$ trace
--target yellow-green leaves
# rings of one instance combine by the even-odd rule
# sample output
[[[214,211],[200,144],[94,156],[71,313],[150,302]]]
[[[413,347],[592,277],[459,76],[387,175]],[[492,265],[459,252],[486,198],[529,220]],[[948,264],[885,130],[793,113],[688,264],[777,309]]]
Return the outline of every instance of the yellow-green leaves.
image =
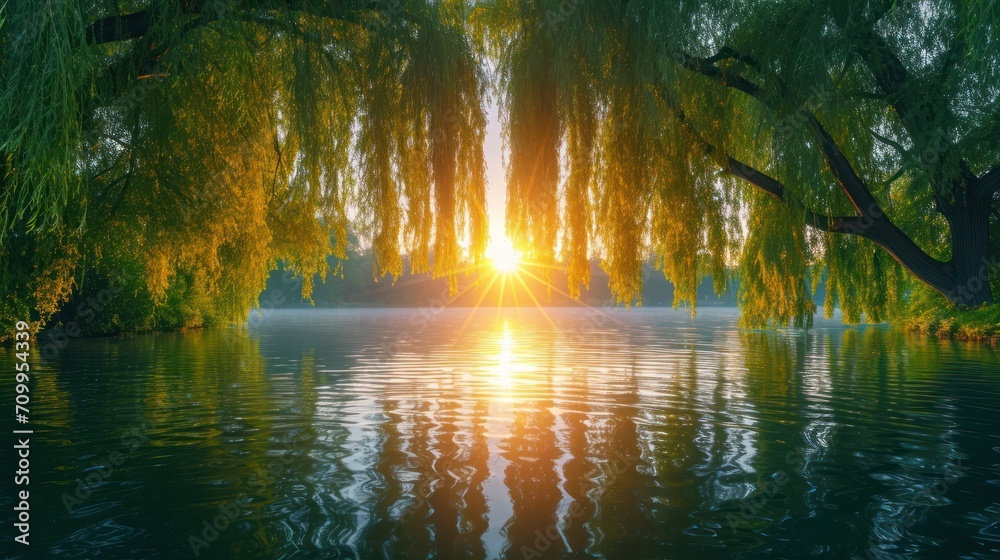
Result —
[[[153,4],[141,19],[149,25],[97,44],[86,44],[87,24],[123,11],[119,3],[20,3],[4,22],[0,165],[0,255],[17,254],[11,265],[26,273],[3,277],[3,286],[17,301],[3,309],[33,309],[44,323],[73,293],[70,289],[85,271],[97,277],[114,277],[124,268],[142,270],[133,298],[145,299],[157,320],[138,320],[133,327],[198,325],[243,319],[263,288],[268,271],[279,261],[304,278],[303,296],[310,296],[312,277],[328,273],[327,255],[347,258],[349,220],[363,248],[372,251],[376,276],[403,274],[404,253],[410,253],[413,269],[454,277],[466,263],[482,259],[486,243],[484,65],[466,30],[467,3],[458,0],[440,3],[251,3],[197,14],[198,5]],[[28,236],[50,236],[69,246],[58,263],[20,248]],[[33,295],[22,281],[25,276],[60,280],[48,298]]]
[[[748,234],[740,266],[740,285],[738,297],[742,312],[741,325],[750,328],[763,328],[772,323],[776,326],[810,326],[812,322],[815,306],[806,285],[806,276],[809,264],[804,233],[804,225],[797,221],[789,208],[757,192],[751,194],[749,207]]]

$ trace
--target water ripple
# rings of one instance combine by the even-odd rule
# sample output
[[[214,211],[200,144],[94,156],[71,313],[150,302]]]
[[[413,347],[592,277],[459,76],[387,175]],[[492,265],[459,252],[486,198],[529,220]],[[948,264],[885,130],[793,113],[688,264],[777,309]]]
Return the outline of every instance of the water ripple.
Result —
[[[847,328],[821,319],[812,331],[739,332],[734,311],[706,308],[693,323],[687,313],[668,310],[442,310],[427,319],[418,309],[273,311],[259,327],[75,342],[44,370],[37,421],[47,429],[46,459],[32,468],[32,515],[47,521],[33,544],[52,558],[193,558],[192,540],[209,536],[199,558],[633,558],[995,557],[1000,549],[1000,444],[998,353],[971,345],[928,341],[878,327]],[[63,493],[80,500],[71,514],[64,509]]]

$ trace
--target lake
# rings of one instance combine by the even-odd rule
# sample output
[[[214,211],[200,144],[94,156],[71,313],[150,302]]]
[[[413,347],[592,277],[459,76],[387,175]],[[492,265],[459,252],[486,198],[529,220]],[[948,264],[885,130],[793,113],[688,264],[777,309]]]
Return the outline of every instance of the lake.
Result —
[[[851,327],[820,319],[811,331],[739,331],[736,309],[702,308],[693,322],[687,312],[668,309],[424,309],[275,310],[252,316],[249,327],[72,341],[49,361],[36,358],[32,369],[31,558],[600,558],[634,560],[660,558],[1000,558],[1000,356],[988,346],[927,339],[880,327]],[[5,551],[24,552],[11,543],[13,495],[3,492]],[[2,369],[13,371],[13,351],[0,350]],[[12,375],[5,374],[5,394],[12,403]]]

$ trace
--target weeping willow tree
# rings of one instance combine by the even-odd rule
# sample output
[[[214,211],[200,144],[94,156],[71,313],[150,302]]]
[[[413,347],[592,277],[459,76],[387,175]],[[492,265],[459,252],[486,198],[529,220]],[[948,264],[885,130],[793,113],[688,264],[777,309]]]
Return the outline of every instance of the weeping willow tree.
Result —
[[[105,319],[122,330],[205,324],[243,318],[254,304],[274,263],[280,259],[306,280],[327,272],[327,254],[345,257],[347,220],[370,242],[377,276],[402,274],[406,253],[413,270],[454,277],[465,259],[476,261],[483,256],[487,237],[483,156],[485,67],[467,32],[468,7],[460,1],[303,0],[299,1],[180,0],[148,2],[10,2],[3,8],[0,101],[0,287],[0,323],[30,318],[40,327],[62,309],[74,320],[90,306],[83,296],[112,285],[116,314]]]
[[[907,292],[922,286],[957,306],[993,303],[1000,266],[1000,228],[996,206],[1000,180],[1000,49],[996,37],[1000,8],[986,0],[914,2],[821,0],[764,2],[629,0],[493,0],[478,4],[474,14],[476,36],[497,63],[509,161],[507,226],[512,236],[542,262],[565,259],[575,291],[589,282],[587,256],[600,255],[615,295],[626,302],[640,300],[643,263],[651,259],[676,286],[675,302],[695,304],[698,279],[712,273],[718,291],[725,290],[725,267],[738,267],[744,325],[808,323],[815,309],[809,290],[825,277],[828,314],[838,302],[847,321],[882,320],[898,309]]]
[[[484,0],[480,2],[395,0],[175,0],[152,2],[10,2],[3,6],[0,39],[0,275],[2,320],[30,317],[38,326],[104,311],[103,318],[123,330],[210,323],[242,318],[279,258],[306,279],[327,272],[326,254],[345,256],[348,220],[371,245],[376,276],[399,275],[407,254],[414,270],[449,276],[482,256],[486,239],[483,140],[487,68],[495,66],[508,154],[507,231],[535,262],[567,265],[574,295],[589,282],[589,258],[599,254],[621,301],[640,301],[643,264],[651,260],[676,286],[676,302],[695,303],[699,280],[710,273],[721,293],[730,268],[738,268],[744,323],[808,323],[814,311],[809,289],[825,279],[828,313],[838,303],[848,321],[885,319],[920,285],[956,306],[993,303],[1000,263],[996,200],[1000,189],[1000,52],[995,36],[999,9],[991,0],[913,2],[849,1]],[[93,304],[88,294],[110,289],[113,302]]]

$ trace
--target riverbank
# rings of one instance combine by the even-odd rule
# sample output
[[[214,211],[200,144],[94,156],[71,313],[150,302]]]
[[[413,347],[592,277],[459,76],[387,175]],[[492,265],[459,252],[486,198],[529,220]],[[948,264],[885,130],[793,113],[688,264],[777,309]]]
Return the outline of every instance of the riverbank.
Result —
[[[904,328],[908,331],[942,338],[987,343],[995,346],[1000,344],[1000,304],[973,309],[958,310],[931,306],[924,307],[909,315],[904,321]]]
[[[924,304],[919,306],[914,304],[909,312],[891,325],[909,332],[937,338],[986,343],[995,346],[1000,346],[1000,304],[975,309],[957,310],[943,306]],[[101,329],[103,324],[89,325],[85,329],[72,322],[47,328],[36,334],[38,341],[61,348],[69,339],[102,337],[149,333],[180,332],[221,326],[218,324],[172,324],[164,321],[156,328],[147,328],[128,330],[119,328]],[[279,307],[285,309],[335,309],[339,308],[376,309],[420,308],[420,305],[403,306],[367,303],[351,303],[336,305],[288,305]],[[13,347],[13,338],[0,337],[0,347]],[[700,309],[729,307],[722,305],[708,305]],[[657,305],[644,305],[645,308],[661,307]],[[251,323],[255,312],[250,310]],[[822,310],[818,309],[817,316],[822,316]],[[447,306],[463,308],[467,306]]]

